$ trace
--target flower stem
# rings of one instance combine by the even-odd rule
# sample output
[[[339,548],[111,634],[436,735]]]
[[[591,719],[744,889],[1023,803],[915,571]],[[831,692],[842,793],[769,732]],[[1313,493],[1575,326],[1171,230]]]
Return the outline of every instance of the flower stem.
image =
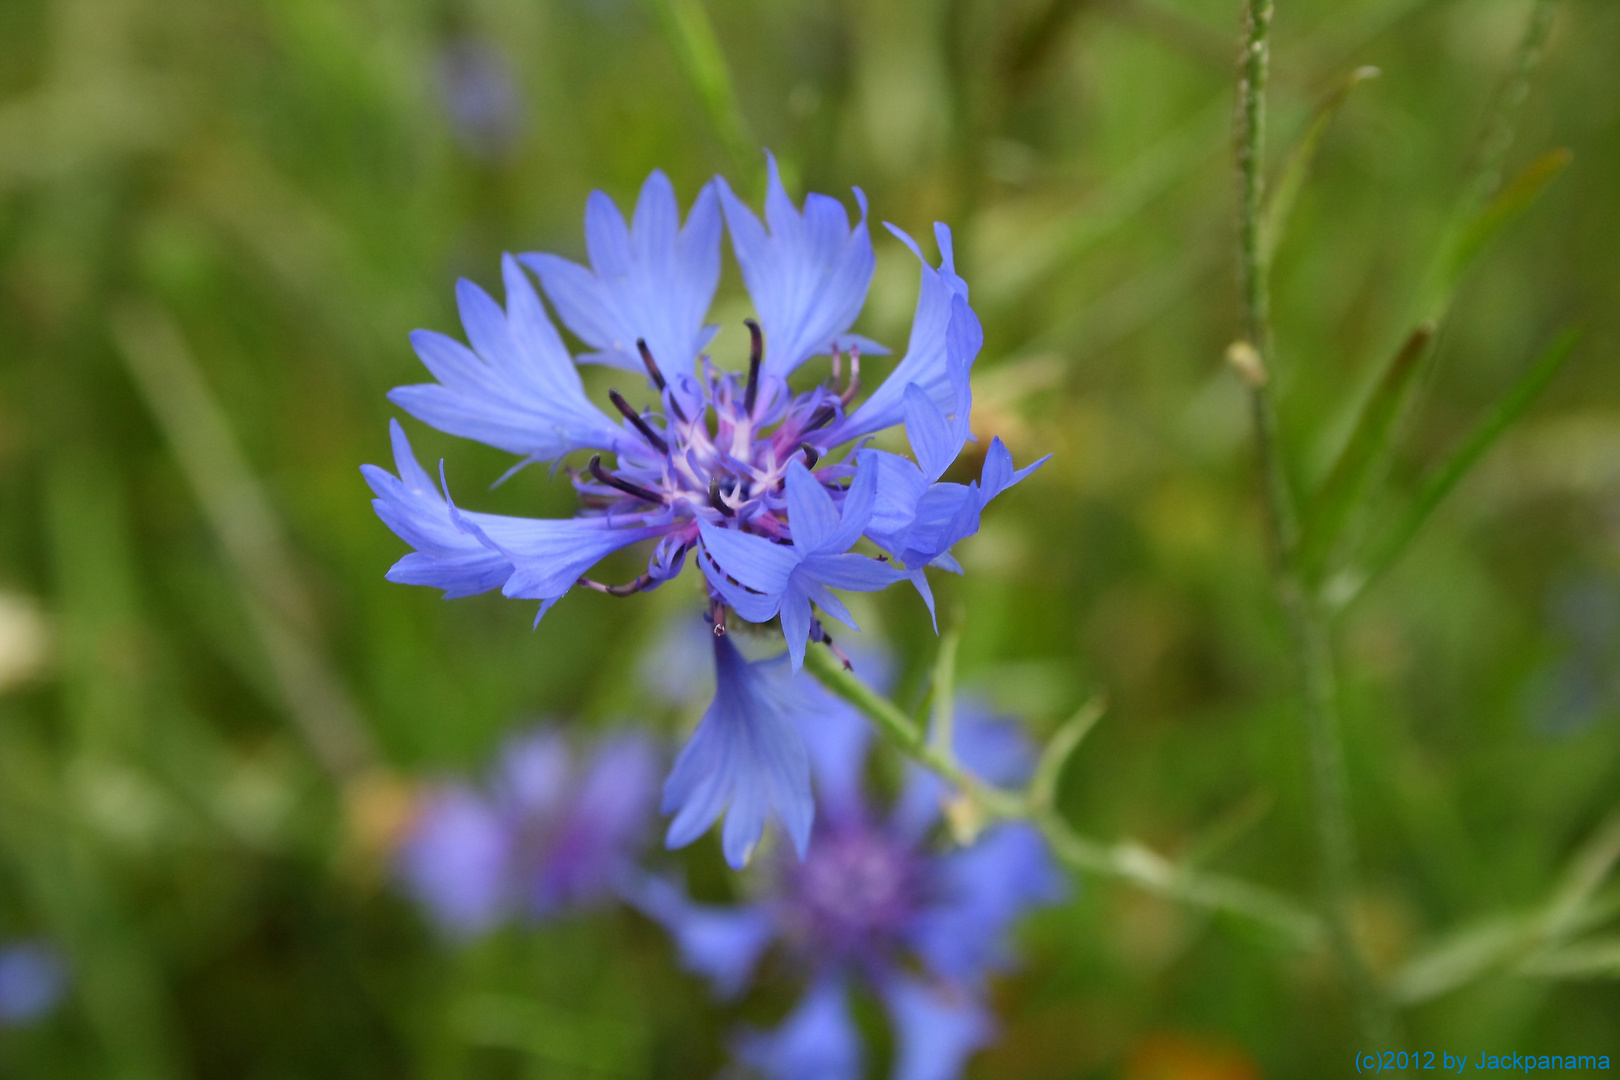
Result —
[[[933,676],[933,723],[928,737],[931,749],[946,760],[954,761],[954,719],[956,658],[960,642],[960,616],[954,614],[941,637]]]
[[[1249,389],[1255,438],[1263,476],[1279,599],[1289,623],[1304,693],[1304,719],[1310,752],[1314,815],[1321,852],[1321,888],[1329,937],[1350,985],[1364,1046],[1375,1049],[1393,1046],[1393,1013],[1387,998],[1375,984],[1355,942],[1352,921],[1356,855],[1348,803],[1329,624],[1305,588],[1298,567],[1298,512],[1278,439],[1278,425],[1267,372],[1271,348],[1269,313],[1269,260],[1262,236],[1267,82],[1273,0],[1246,0],[1235,113],[1235,154],[1238,176],[1238,239],[1241,339],[1227,354]]]
[[[1294,947],[1308,949],[1322,939],[1324,928],[1319,918],[1285,897],[1242,880],[1182,868],[1133,840],[1108,844],[1080,835],[1038,791],[1014,792],[987,784],[963,770],[954,760],[933,747],[903,710],[847,669],[827,649],[811,648],[806,656],[806,668],[832,693],[853,705],[902,753],[951,783],[990,820],[1027,821],[1040,830],[1059,859],[1074,870],[1130,882],[1152,894],[1200,908],[1236,915],[1269,927]]]

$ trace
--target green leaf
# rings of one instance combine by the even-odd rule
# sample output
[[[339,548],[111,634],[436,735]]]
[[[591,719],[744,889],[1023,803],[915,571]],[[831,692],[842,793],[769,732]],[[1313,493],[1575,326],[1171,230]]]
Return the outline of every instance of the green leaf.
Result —
[[[949,617],[947,626],[941,635],[932,679],[933,722],[929,731],[929,742],[934,751],[948,760],[954,760],[954,717],[956,668],[963,618],[959,609]]]
[[[1382,75],[1380,69],[1372,65],[1356,68],[1319,108],[1289,157],[1268,202],[1261,225],[1261,243],[1265,258],[1269,261],[1280,242],[1322,142],[1334,119],[1356,85]]]
[[[1058,784],[1063,768],[1085,737],[1106,712],[1106,699],[1099,695],[1086,702],[1050,739],[1043,750],[1029,788],[1029,800],[1036,806],[1049,807],[1053,804]]]
[[[1620,978],[1620,937],[1608,936],[1585,940],[1529,957],[1518,966],[1517,970],[1521,975],[1566,980],[1606,978]]]
[[[1386,459],[1397,432],[1399,418],[1403,415],[1431,347],[1436,328],[1433,323],[1424,323],[1413,331],[1390,362],[1365,404],[1343,449],[1311,505],[1297,554],[1297,563],[1309,577],[1314,575],[1340,538],[1355,508],[1360,504],[1374,476]]]
[[[1444,243],[1423,293],[1424,301],[1422,308],[1425,317],[1438,322],[1442,319],[1464,275],[1492,239],[1533,204],[1574,158],[1570,150],[1561,148],[1549,152],[1534,160],[1479,211],[1451,233]]]
[[[1389,992],[1394,1000],[1404,1005],[1414,1005],[1431,1000],[1482,978],[1525,951],[1534,940],[1535,922],[1526,915],[1493,917],[1452,931],[1434,946],[1420,953],[1392,974],[1389,980]]]
[[[1406,514],[1376,542],[1358,568],[1352,568],[1330,581],[1324,591],[1324,601],[1338,609],[1348,605],[1368,584],[1390,567],[1403,553],[1437,507],[1509,427],[1519,420],[1560,370],[1580,337],[1578,328],[1566,329],[1517,380],[1508,392],[1446,460],[1428,474]]]
[[[699,0],[655,0],[654,4],[660,23],[684,74],[695,90],[717,134],[736,167],[752,178],[759,170],[759,153],[740,108],[726,60],[708,15]]]

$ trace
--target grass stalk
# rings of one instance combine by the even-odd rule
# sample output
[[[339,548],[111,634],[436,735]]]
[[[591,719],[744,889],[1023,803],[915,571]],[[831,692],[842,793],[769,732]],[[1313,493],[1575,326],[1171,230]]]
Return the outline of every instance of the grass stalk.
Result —
[[[1269,37],[1274,10],[1272,0],[1247,0],[1238,69],[1234,144],[1238,181],[1238,247],[1241,339],[1227,354],[1249,389],[1253,427],[1262,473],[1274,555],[1278,596],[1287,617],[1304,697],[1304,719],[1310,755],[1315,826],[1321,851],[1322,906],[1330,938],[1353,997],[1363,1045],[1374,1050],[1393,1045],[1393,1010],[1371,977],[1354,939],[1352,916],[1356,874],[1356,852],[1348,802],[1330,631],[1326,617],[1304,589],[1297,566],[1299,530],[1297,506],[1279,443],[1276,413],[1270,387],[1269,254],[1264,240],[1264,170]]]

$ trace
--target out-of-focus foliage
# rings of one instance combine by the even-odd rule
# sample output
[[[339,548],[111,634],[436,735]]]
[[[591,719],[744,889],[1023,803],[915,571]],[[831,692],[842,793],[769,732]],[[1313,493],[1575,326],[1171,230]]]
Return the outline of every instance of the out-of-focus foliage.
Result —
[[[384,856],[410,812],[412,777],[479,767],[513,725],[546,714],[590,724],[634,716],[673,736],[696,718],[636,677],[644,652],[696,592],[680,583],[637,605],[581,591],[530,632],[531,610],[495,596],[449,604],[381,578],[402,547],[372,515],[357,464],[387,461],[386,389],[421,377],[405,335],[418,325],[451,330],[456,276],[495,286],[502,250],[580,252],[580,210],[594,185],[626,201],[652,167],[667,169],[684,201],[716,170],[756,197],[767,144],[797,191],[866,189],[875,214],[920,235],[947,219],[988,340],[976,372],[978,436],[1054,462],[996,505],[941,594],[966,612],[960,677],[1041,728],[1105,688],[1112,706],[1060,787],[1063,809],[1083,825],[1309,896],[1315,860],[1293,674],[1270,588],[1241,387],[1219,359],[1235,328],[1228,126],[1238,5],[1220,0],[872,0],[837,4],[608,0],[7,0],[0,26],[0,937],[55,941],[73,972],[65,1004],[34,1028],[0,1031],[0,1073],[38,1078],[701,1076],[717,1069],[733,1022],[775,1023],[791,1000],[786,986],[726,1012],[710,1006],[652,926],[628,914],[590,915],[451,948],[397,897]],[[1566,322],[1586,327],[1569,367],[1342,623],[1340,656],[1351,792],[1363,853],[1362,929],[1379,973],[1398,971],[1440,928],[1537,910],[1620,795],[1620,310],[1620,4],[1564,0],[1506,163],[1508,177],[1558,146],[1572,162],[1463,279],[1388,468],[1396,494],[1349,528],[1379,529]],[[1322,482],[1379,372],[1424,311],[1426,281],[1528,10],[1523,0],[1280,0],[1275,27],[1273,176],[1321,102],[1362,64],[1384,73],[1349,96],[1324,135],[1277,251],[1275,372],[1286,452],[1302,487]],[[1329,1076],[1350,1072],[1351,1024],[1326,956],[1288,957],[1254,932],[1101,882],[1027,927],[1025,972],[996,986],[1004,1037],[975,1067],[995,1077]],[[1604,982],[1600,957],[1486,978],[1404,1014],[1411,1049],[1620,1055],[1612,949]],[[894,589],[859,612],[907,658],[899,697],[921,702],[933,637],[917,598]],[[882,233],[865,334],[899,346],[915,294],[913,257]],[[532,468],[480,500],[482,508],[565,515],[570,490]],[[501,454],[413,427],[420,452],[466,475],[500,475]],[[714,355],[734,367],[747,352],[740,281],[727,261]],[[720,900],[737,888],[711,840],[680,861],[698,894]]]

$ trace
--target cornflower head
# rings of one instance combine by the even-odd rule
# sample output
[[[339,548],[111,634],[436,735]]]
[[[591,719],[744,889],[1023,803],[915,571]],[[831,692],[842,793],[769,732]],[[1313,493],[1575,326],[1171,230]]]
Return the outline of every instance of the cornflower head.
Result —
[[[509,739],[486,786],[479,788],[463,782],[441,783],[428,791],[399,853],[399,869],[405,885],[439,926],[453,937],[472,937],[514,918],[537,920],[607,902],[641,847],[652,806],[657,756],[645,738],[627,733],[611,736],[597,746],[589,762],[578,762],[561,732],[545,727]]]
[[[396,474],[365,465],[378,516],[414,549],[389,570],[389,580],[438,587],[450,598],[493,590],[541,602],[536,622],[575,585],[620,597],[657,588],[694,560],[704,581],[720,683],[715,703],[666,786],[665,812],[680,811],[669,842],[690,842],[730,807],[725,849],[734,866],[744,862],[773,810],[802,853],[813,815],[805,753],[789,726],[772,720],[786,703],[767,701],[724,637],[730,616],[752,623],[780,622],[790,664],[796,671],[811,640],[831,644],[823,616],[853,627],[851,615],[832,590],[873,591],[909,579],[933,609],[925,566],[961,572],[949,549],[976,530],[983,506],[1043,462],[1016,471],[1005,445],[993,439],[979,479],[964,485],[940,480],[969,437],[970,370],[984,339],[964,281],[955,273],[950,230],[936,225],[941,264],[931,267],[910,236],[888,227],[920,260],[921,287],[906,352],[887,379],[860,403],[860,357],[887,351],[850,331],[864,303],[874,266],[864,195],[854,189],[861,219],[853,226],[839,201],[814,193],[794,207],[771,158],[763,223],[719,177],[704,187],[682,224],[671,183],[660,171],[648,176],[629,225],[606,194],[592,192],[585,211],[589,268],[549,253],[502,257],[506,308],[468,280],[456,287],[467,344],[428,330],[413,334],[414,349],[437,381],[394,389],[389,400],[431,426],[521,455],[515,468],[589,450],[586,466],[568,470],[581,502],[573,519],[538,520],[463,511],[451,501],[441,462],[438,484],[418,463],[401,426],[392,424]],[[745,372],[720,371],[704,351],[717,329],[704,323],[718,280],[722,218],[755,309]],[[645,384],[647,407],[613,389],[613,419],[586,398],[576,363],[606,364]],[[652,544],[646,571],[630,582],[609,585],[584,575],[607,554],[643,540]],[[523,268],[534,271],[562,322],[591,351],[571,357]],[[787,381],[806,359],[830,356],[832,379],[795,393]],[[867,437],[904,423],[913,457],[870,448]],[[852,550],[863,537],[883,552],[875,557]]]
[[[1033,906],[1058,900],[1066,887],[1035,830],[1026,824],[995,825],[967,847],[942,853],[933,842],[944,788],[932,775],[913,767],[898,797],[886,808],[869,799],[864,786],[871,731],[859,716],[802,677],[778,670],[771,677],[800,682],[795,723],[808,749],[822,810],[803,859],[768,861],[761,890],[752,902],[733,906],[696,904],[677,885],[653,876],[632,877],[627,899],[671,932],[685,967],[709,981],[718,997],[733,998],[750,986],[768,953],[778,958],[775,970],[803,980],[806,989],[799,1003],[774,1031],[742,1030],[732,1041],[735,1058],[773,1080],[854,1080],[864,1075],[864,1048],[850,1014],[849,995],[858,987],[874,994],[885,1005],[896,1034],[895,1080],[946,1080],[957,1075],[970,1055],[993,1038],[994,1024],[984,1001],[986,976],[1013,961],[1005,938],[1018,917]],[[985,779],[1009,785],[1028,778],[1031,751],[1014,727],[965,702],[958,710],[954,739],[958,758]]]

